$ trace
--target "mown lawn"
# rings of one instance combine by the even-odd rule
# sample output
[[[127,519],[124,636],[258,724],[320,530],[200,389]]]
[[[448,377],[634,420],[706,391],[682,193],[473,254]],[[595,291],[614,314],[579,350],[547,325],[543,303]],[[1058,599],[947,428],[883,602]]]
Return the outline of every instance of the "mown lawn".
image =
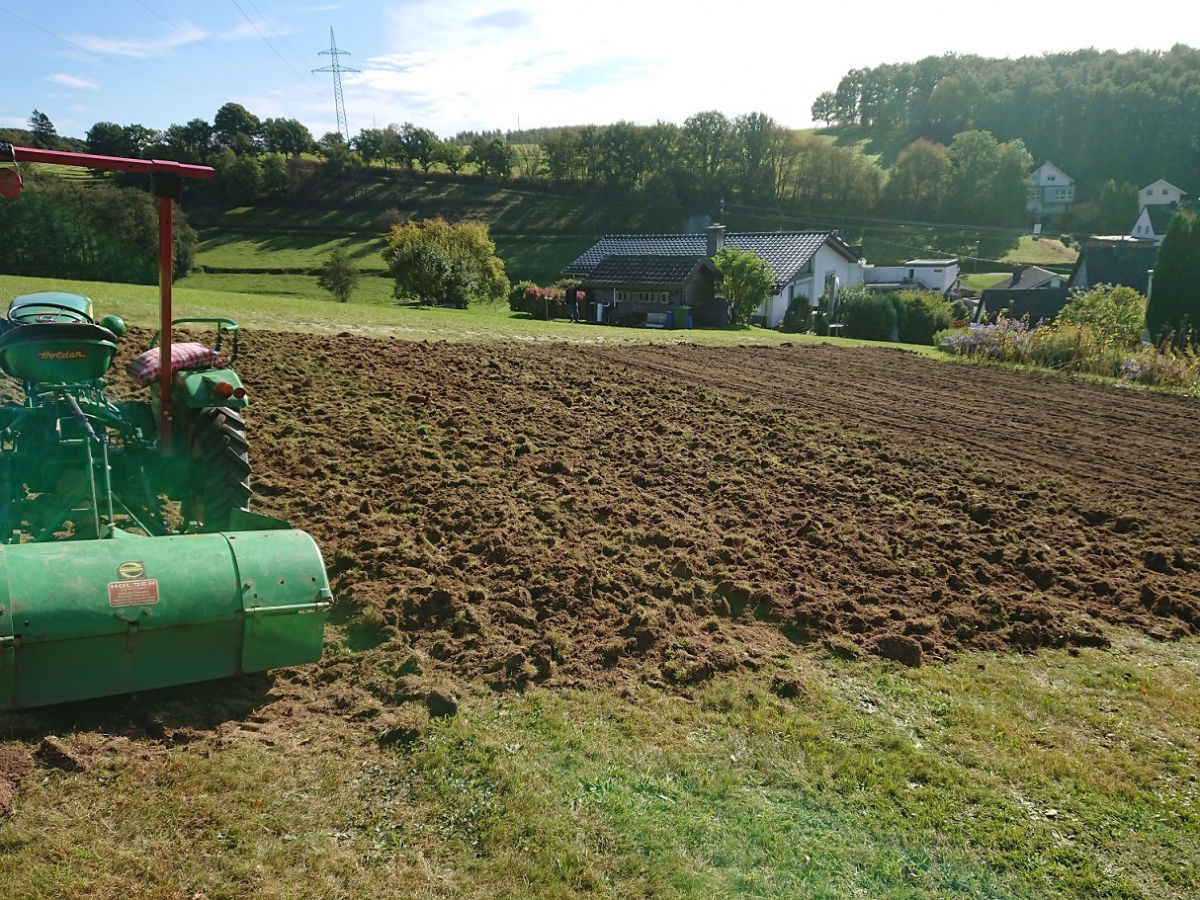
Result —
[[[719,679],[682,694],[631,685],[627,690],[531,690],[524,694],[473,695],[452,719],[434,721],[409,746],[379,746],[371,733],[336,715],[305,715],[163,749],[85,731],[62,739],[100,760],[89,772],[44,771],[26,784],[12,818],[0,824],[0,875],[8,898],[242,897],[615,898],[1053,898],[1192,898],[1200,894],[1200,707],[1196,643],[1159,643],[1126,634],[1108,651],[965,656],[950,664],[910,670],[876,662],[852,662],[812,653],[781,661],[776,672]]]
[[[346,331],[411,340],[550,342],[633,344],[686,342],[714,346],[743,345],[776,345],[784,342],[825,341],[850,347],[872,342],[787,334],[750,326],[669,331],[568,323],[564,320],[538,321],[509,311],[506,303],[474,306],[466,310],[400,306],[391,297],[391,284],[386,278],[364,277],[353,301],[343,304],[335,302],[316,285],[316,277],[248,275],[195,275],[177,283],[173,291],[175,318],[227,316],[236,319],[244,328],[327,333]],[[123,316],[129,324],[158,327],[158,296],[157,287],[0,276],[0,299],[40,290],[70,290],[93,298],[98,316],[111,313]],[[938,352],[931,347],[895,344],[887,346],[933,356]],[[269,292],[277,278],[277,292]]]

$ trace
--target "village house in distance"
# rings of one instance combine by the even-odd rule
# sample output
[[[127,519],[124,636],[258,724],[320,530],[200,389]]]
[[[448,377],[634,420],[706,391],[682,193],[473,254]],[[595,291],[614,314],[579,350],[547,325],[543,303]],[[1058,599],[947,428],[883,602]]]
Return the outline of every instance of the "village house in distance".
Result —
[[[777,327],[793,298],[804,295],[815,306],[818,298],[845,285],[861,283],[864,279],[859,254],[832,231],[726,233],[725,225],[710,225],[706,234],[607,235],[562,270],[565,276],[579,278],[589,301],[589,319],[621,324],[640,325],[647,316],[671,315],[670,327],[687,327],[689,316],[692,325],[713,327],[726,324],[726,305],[715,297],[713,256],[726,246],[754,251],[771,265],[776,277],[771,296],[757,317],[766,327]]]
[[[1140,212],[1137,219],[1129,235],[1137,239],[1153,241],[1156,245],[1161,244],[1166,233],[1168,223],[1178,210],[1186,195],[1184,191],[1161,179],[1139,191]]]
[[[1046,161],[1031,173],[1030,179],[1032,186],[1026,209],[1039,216],[1050,215],[1068,211],[1074,200],[1075,190],[1074,181],[1052,162]]]
[[[769,328],[778,327],[791,301],[804,296],[812,307],[827,305],[842,287],[866,283],[881,290],[922,289],[946,293],[958,281],[958,259],[912,260],[901,266],[875,267],[866,263],[858,249],[847,244],[833,231],[727,233],[724,225],[710,225],[705,234],[607,235],[561,270],[564,276],[578,278],[586,299],[585,319],[593,322],[670,328],[722,326],[727,323],[727,309],[719,294],[720,275],[710,260],[725,246],[754,251],[771,265],[775,278],[771,295],[752,321]]]

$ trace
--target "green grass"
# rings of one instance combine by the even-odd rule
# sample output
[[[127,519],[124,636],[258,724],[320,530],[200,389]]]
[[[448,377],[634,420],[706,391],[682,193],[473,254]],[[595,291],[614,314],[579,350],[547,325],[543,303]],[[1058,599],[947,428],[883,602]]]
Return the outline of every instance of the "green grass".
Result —
[[[0,876],[8,898],[230,897],[623,898],[1025,898],[1192,898],[1200,892],[1199,667],[1194,642],[1162,644],[1126,634],[1109,651],[1045,652],[1036,657],[968,655],[948,665],[905,670],[893,665],[807,656],[779,660],[800,691],[788,701],[770,691],[771,673],[716,680],[683,697],[647,688],[545,691],[468,698],[455,718],[432,722],[408,748],[381,748],[346,716],[317,715],[165,749],[89,731],[63,738],[101,761],[89,772],[49,771],[27,783],[12,819],[0,824]],[[367,651],[360,665],[384,664],[381,651]]]
[[[1078,252],[1065,246],[1058,239],[1046,238],[1035,239],[1033,236],[1027,235],[1020,238],[1018,246],[1003,257],[1001,261],[1029,265],[1072,265],[1078,259]]]
[[[530,279],[546,285],[558,279],[561,269],[606,233],[644,230],[646,211],[636,199],[595,191],[559,191],[547,185],[535,187],[512,182],[501,185],[474,178],[427,177],[411,173],[373,169],[339,186],[308,208],[260,206],[227,210],[198,203],[188,208],[188,218],[200,236],[196,261],[199,266],[224,270],[269,271],[316,269],[335,245],[347,250],[362,269],[383,269],[379,254],[390,215],[405,219],[443,216],[453,221],[485,221],[513,280]]]
[[[659,330],[572,324],[562,320],[544,322],[509,312],[506,303],[478,306],[465,310],[397,306],[390,296],[391,284],[386,278],[365,277],[351,303],[336,303],[317,287],[314,276],[200,275],[179,281],[173,289],[174,318],[228,316],[236,319],[244,328],[325,333],[351,332],[410,340],[553,342],[604,344],[692,343],[710,346],[762,345],[772,346],[787,342],[827,342],[842,346],[873,345],[868,341],[786,334],[749,326],[710,330]],[[158,327],[158,293],[156,287],[5,276],[0,276],[0,302],[26,292],[59,289],[83,293],[94,301],[98,315],[118,314],[130,324]],[[882,345],[938,358],[943,356],[932,347],[891,344]]]
[[[990,273],[979,273],[962,276],[960,280],[965,287],[973,291],[980,291],[996,286],[1011,279],[1011,272],[994,272]]]
[[[292,235],[258,236],[233,235],[202,240],[196,247],[196,265],[205,270],[227,270],[241,272],[274,272],[319,269],[333,249],[340,248],[348,254],[357,268],[364,271],[386,271],[386,265],[381,255],[385,243],[379,235],[359,235],[328,240],[312,237],[306,238]]]

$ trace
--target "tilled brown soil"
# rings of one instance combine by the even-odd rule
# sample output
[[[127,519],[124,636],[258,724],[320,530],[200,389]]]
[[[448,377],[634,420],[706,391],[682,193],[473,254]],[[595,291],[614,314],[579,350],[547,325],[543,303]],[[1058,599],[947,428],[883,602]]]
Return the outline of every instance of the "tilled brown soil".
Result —
[[[515,347],[261,333],[248,335],[240,367],[255,402],[248,412],[259,511],[283,516],[312,533],[324,549],[336,598],[335,634],[356,650],[372,649],[369,673],[345,655],[325,662],[323,681],[394,679],[411,665],[504,689],[536,681],[583,684],[633,677],[679,686],[725,671],[761,667],[805,644],[844,654],[876,654],[912,665],[940,661],[962,651],[1105,645],[1110,625],[1130,626],[1164,639],[1193,634],[1200,625],[1200,429],[1194,400],[1034,375],[943,364],[896,351],[809,345],[719,350],[680,345],[608,350],[571,345]]]

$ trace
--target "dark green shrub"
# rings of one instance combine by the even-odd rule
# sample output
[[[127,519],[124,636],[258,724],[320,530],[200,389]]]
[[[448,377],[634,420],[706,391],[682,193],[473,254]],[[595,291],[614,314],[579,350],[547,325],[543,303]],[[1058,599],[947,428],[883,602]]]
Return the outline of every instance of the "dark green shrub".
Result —
[[[522,280],[512,285],[508,293],[508,299],[510,311],[515,312],[529,312],[526,303],[526,293],[529,288],[536,288],[536,284],[532,281],[528,280]]]
[[[780,330],[786,333],[804,333],[810,330],[813,317],[813,310],[809,298],[803,294],[795,297],[790,301],[786,312],[780,324]]]
[[[847,337],[869,340],[890,341],[895,339],[898,320],[895,294],[887,293],[873,293],[861,285],[841,291],[839,298],[842,319]]]
[[[932,345],[935,333],[950,327],[956,318],[950,304],[938,293],[929,291],[903,291],[897,296],[902,300],[905,311],[905,318],[899,322],[899,338],[901,342],[924,345]],[[966,307],[963,303],[961,319],[966,317]]]
[[[907,309],[904,301],[899,293],[889,293],[888,296],[892,305],[896,318],[896,326],[888,340],[895,341],[901,340],[901,334],[905,331],[907,324]]]
[[[826,314],[824,309],[817,309],[813,315],[813,332],[819,336],[828,336],[829,332],[829,326]]]

